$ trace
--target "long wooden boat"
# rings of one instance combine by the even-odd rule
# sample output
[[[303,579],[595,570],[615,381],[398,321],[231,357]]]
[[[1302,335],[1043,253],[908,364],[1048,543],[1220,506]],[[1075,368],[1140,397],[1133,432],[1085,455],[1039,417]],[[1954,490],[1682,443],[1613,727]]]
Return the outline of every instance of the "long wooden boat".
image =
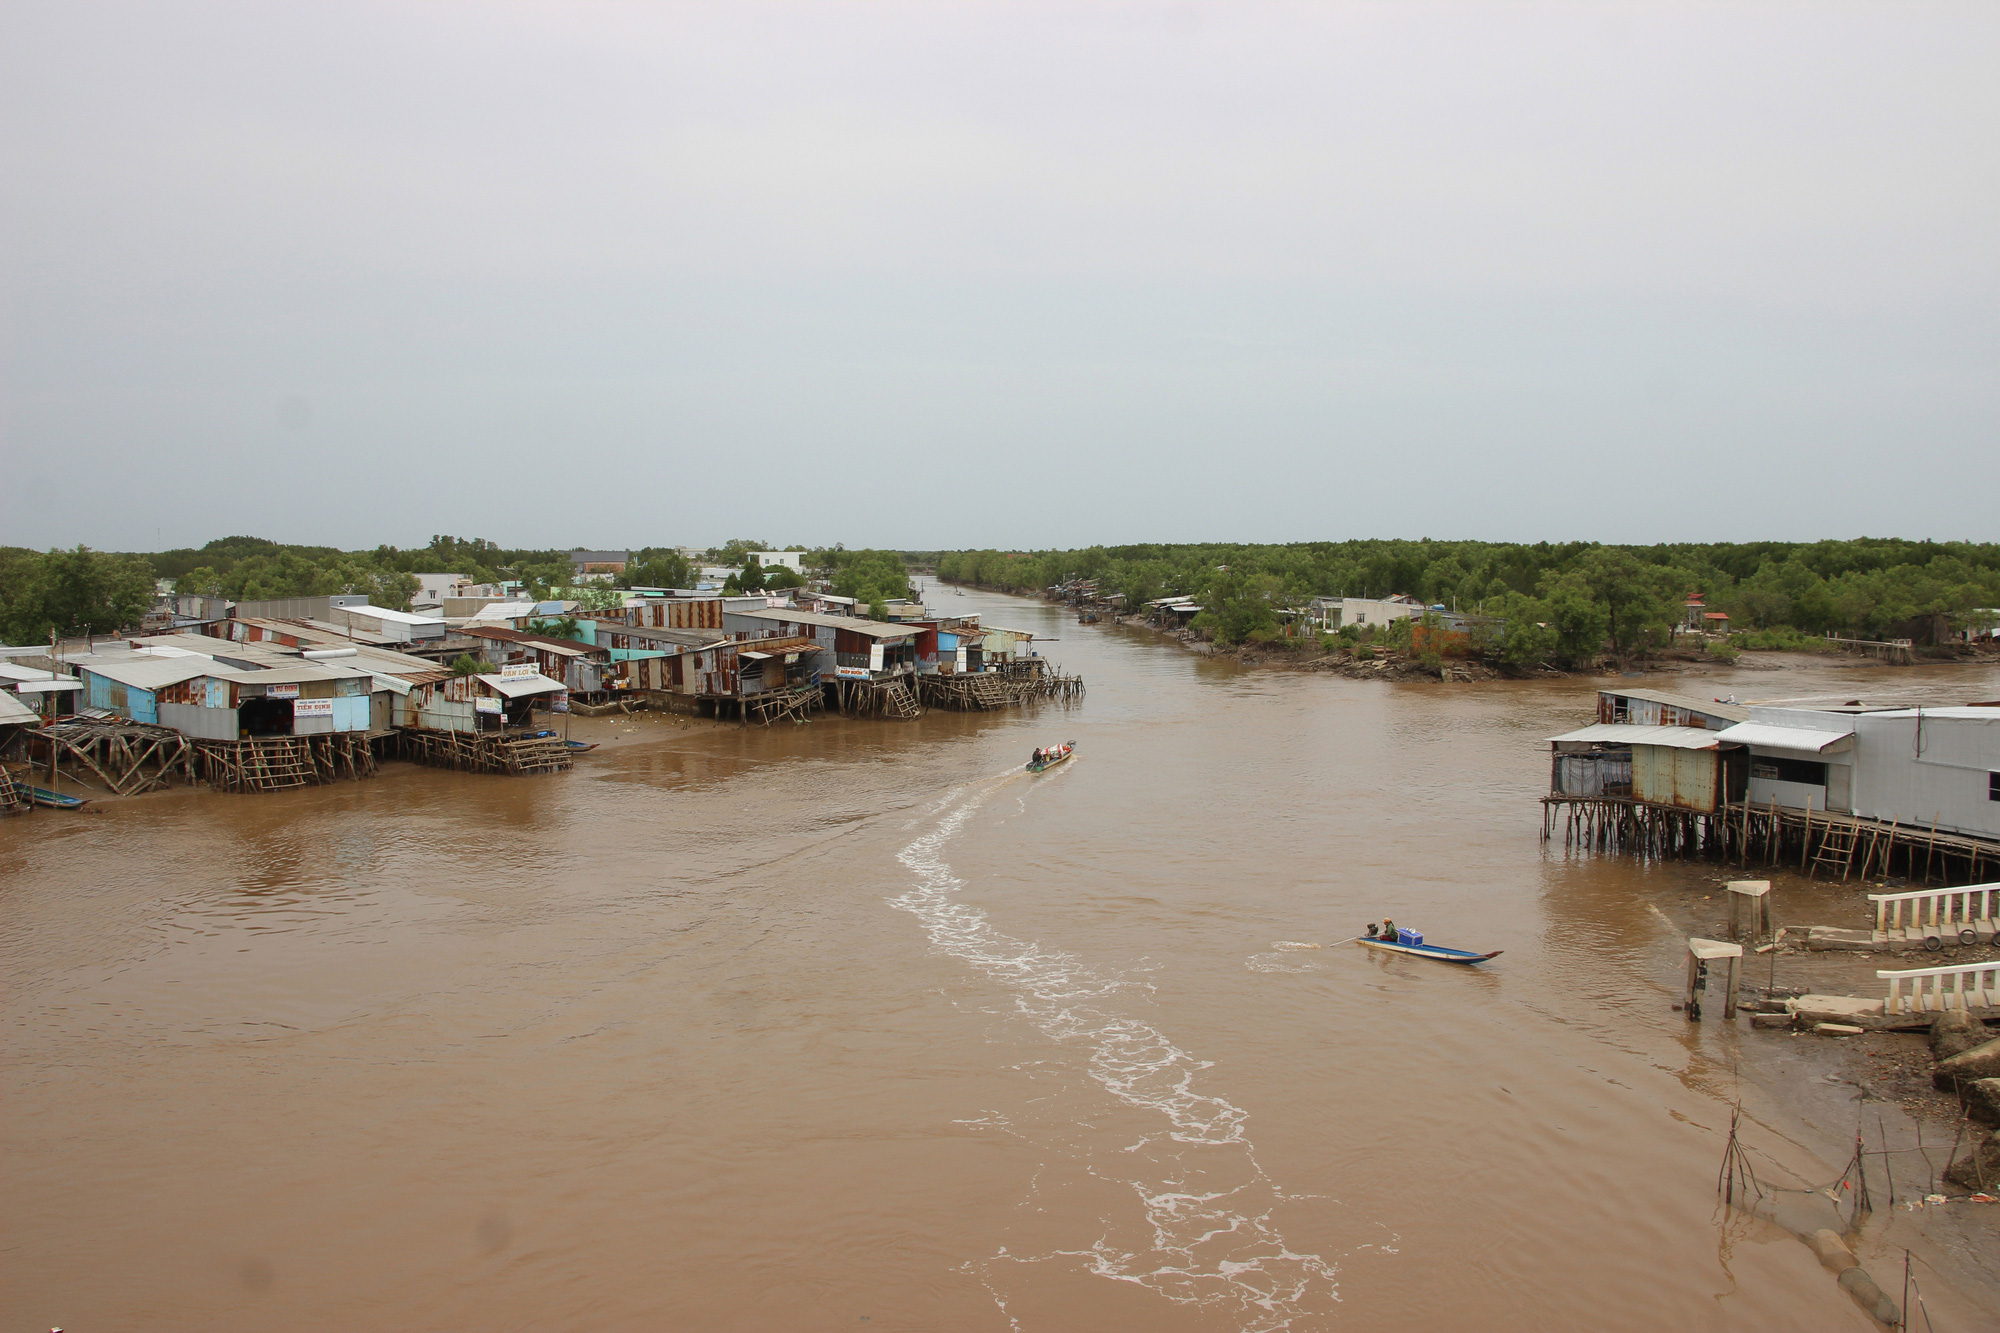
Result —
[[[568,750],[577,753],[587,752],[599,747],[597,742],[585,742],[574,740],[566,740],[565,745]]]
[[[1477,953],[1431,945],[1407,945],[1398,943],[1393,940],[1364,938],[1355,941],[1363,946],[1385,951],[1435,959],[1441,961],[1463,964],[1475,964],[1492,959],[1504,951]]]
[[[34,804],[56,809],[80,809],[88,804],[88,798],[80,798],[33,786],[27,786],[27,791]]]
[[[1064,744],[1056,754],[1049,755],[1041,760],[1030,760],[1025,767],[1030,772],[1038,773],[1066,760],[1074,754],[1075,741],[1069,741]]]

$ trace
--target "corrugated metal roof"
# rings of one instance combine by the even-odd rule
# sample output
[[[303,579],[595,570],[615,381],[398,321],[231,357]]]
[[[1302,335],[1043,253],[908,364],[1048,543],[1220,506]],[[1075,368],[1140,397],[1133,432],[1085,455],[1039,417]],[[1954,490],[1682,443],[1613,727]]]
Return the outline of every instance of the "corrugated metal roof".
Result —
[[[690,649],[699,649],[728,641],[728,636],[720,630],[625,625],[617,622],[603,622],[598,632],[605,635],[627,635],[635,639],[642,638],[655,643],[667,643]]]
[[[1669,692],[1615,687],[1602,687],[1598,693],[1645,701],[1704,713],[1740,722],[1749,720],[1748,707]]]
[[[217,672],[217,667],[210,659],[196,656],[170,658],[133,657],[125,661],[94,660],[75,663],[81,672],[97,675],[128,687],[151,691]]]
[[[1876,717],[1909,718],[1937,719],[1968,720],[2000,723],[2000,705],[1965,705],[1932,707],[1892,709],[1875,711],[1869,715]]]
[[[442,625],[442,618],[420,616],[408,612],[366,604],[332,607],[333,611],[358,615],[386,622],[409,625]]]
[[[371,677],[374,673],[366,668],[346,665],[342,662],[295,662],[290,664],[260,669],[241,669],[211,665],[201,673],[240,683],[260,684],[303,683],[307,682]]]
[[[0,658],[0,680],[44,680],[53,678],[54,673],[43,669],[20,666]]]
[[[1764,722],[1741,722],[1715,734],[1718,739],[1732,743],[1818,753],[1852,741],[1852,727],[1842,730],[1825,730],[1780,726]]]
[[[1637,724],[1606,724],[1598,723],[1561,735],[1549,738],[1551,743],[1586,743],[1606,745],[1647,745],[1681,749],[1714,749],[1725,733],[1710,731],[1702,728]]]
[[[0,725],[7,724],[19,725],[37,721],[37,714],[11,694],[0,690]]]
[[[913,626],[861,620],[849,617],[835,616],[799,610],[761,610],[747,609],[729,614],[781,623],[810,624],[848,630],[865,636],[884,639],[914,637],[918,630]]]
[[[496,674],[481,674],[476,677],[503,697],[516,698],[566,689],[564,683],[541,675],[506,677]]]

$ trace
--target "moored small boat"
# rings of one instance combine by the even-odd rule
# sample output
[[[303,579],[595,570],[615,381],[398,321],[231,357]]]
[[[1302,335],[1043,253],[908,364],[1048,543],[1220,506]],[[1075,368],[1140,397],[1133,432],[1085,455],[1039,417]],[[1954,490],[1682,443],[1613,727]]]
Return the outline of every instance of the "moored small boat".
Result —
[[[1038,749],[1026,766],[1028,772],[1041,772],[1071,757],[1074,751],[1074,740],[1055,746]]]
[[[80,798],[33,786],[27,786],[27,791],[34,804],[57,809],[80,809],[88,804],[88,798]]]
[[[1474,964],[1486,961],[1498,956],[1502,951],[1479,953],[1426,944],[1403,944],[1394,939],[1361,937],[1356,942],[1364,946],[1385,951],[1406,954],[1460,964]]]
[[[564,744],[568,750],[579,753],[593,750],[598,747],[598,743],[573,740],[566,740]]]

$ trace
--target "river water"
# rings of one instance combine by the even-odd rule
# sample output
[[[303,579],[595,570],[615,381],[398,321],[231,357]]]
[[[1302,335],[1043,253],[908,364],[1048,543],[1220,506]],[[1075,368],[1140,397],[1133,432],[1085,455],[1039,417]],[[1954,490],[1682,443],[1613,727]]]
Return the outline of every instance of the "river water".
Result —
[[[1090,683],[1079,707],[776,728],[602,723],[612,742],[563,778],[507,781],[395,766],[373,781],[257,798],[188,792],[0,824],[0,946],[7,1041],[0,1305],[11,1329],[783,1329],[1874,1328],[1796,1242],[1718,1215],[1713,1190],[1731,1102],[1738,1096],[1791,1170],[1830,1180],[1845,1159],[1734,1075],[1741,1034],[1671,1013],[1680,940],[1647,902],[1715,869],[1567,858],[1538,839],[1548,735],[1587,721],[1596,682],[1396,685],[1237,668],[1193,658],[1136,629],[1077,626],[1054,608],[994,595],[945,596],[947,608],[1061,637],[1044,651]],[[1455,969],[1333,944],[1387,913],[1447,944],[1506,952],[1485,970]],[[1906,675],[1725,673],[1686,688],[1749,697],[1880,687]],[[1020,770],[1035,743],[1076,739],[1077,759],[1038,777]]]

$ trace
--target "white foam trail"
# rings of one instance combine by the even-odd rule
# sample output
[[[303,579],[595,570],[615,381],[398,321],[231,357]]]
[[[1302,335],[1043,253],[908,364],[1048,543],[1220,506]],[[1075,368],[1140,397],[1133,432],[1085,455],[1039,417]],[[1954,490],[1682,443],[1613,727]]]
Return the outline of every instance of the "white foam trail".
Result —
[[[992,926],[985,913],[953,897],[963,887],[941,855],[944,847],[998,784],[989,784],[952,806],[936,825],[897,853],[917,882],[889,903],[916,916],[933,945],[1009,989],[1019,1015],[1053,1041],[1083,1045],[1089,1076],[1120,1102],[1159,1115],[1178,1161],[1156,1164],[1170,1180],[1131,1179],[1117,1173],[1147,1162],[1152,1135],[1126,1149],[1126,1163],[1089,1163],[1091,1173],[1130,1187],[1152,1236],[1150,1250],[1121,1249],[1105,1238],[1076,1255],[1096,1275],[1143,1286],[1177,1303],[1216,1304],[1237,1309],[1246,1333],[1289,1329],[1308,1301],[1337,1300],[1336,1270],[1319,1255],[1292,1251],[1270,1221],[1273,1208],[1288,1197],[1262,1172],[1245,1131],[1247,1114],[1223,1098],[1197,1091],[1194,1076],[1211,1065],[1179,1049],[1159,1029],[1104,1005],[1132,983],[1096,976],[1073,954],[1006,936]]]

